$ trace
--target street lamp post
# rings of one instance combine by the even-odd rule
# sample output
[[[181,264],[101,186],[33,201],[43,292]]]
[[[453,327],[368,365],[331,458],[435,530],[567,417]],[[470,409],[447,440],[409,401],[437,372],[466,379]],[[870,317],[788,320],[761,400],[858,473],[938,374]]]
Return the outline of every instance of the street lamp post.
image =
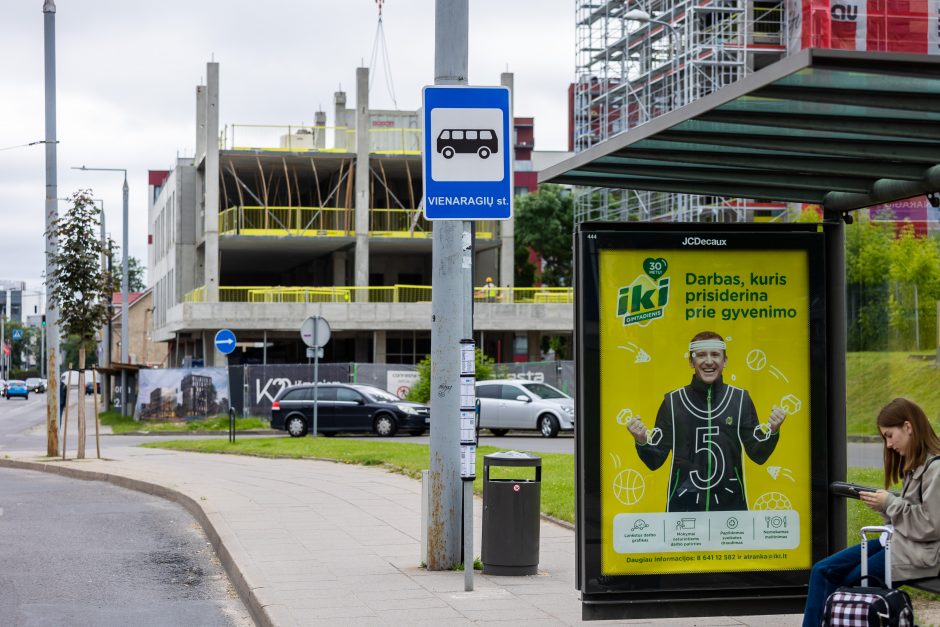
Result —
[[[633,9],[628,11],[623,15],[623,19],[627,21],[641,22],[657,24],[663,26],[669,30],[669,34],[673,50],[673,82],[674,86],[673,109],[678,108],[682,103],[680,96],[679,65],[683,42],[681,35],[673,25],[663,20],[656,19],[650,16],[649,12],[639,9]]]
[[[128,322],[128,291],[129,269],[128,234],[128,193],[127,170],[123,168],[110,168],[90,167],[84,166],[71,168],[86,171],[109,171],[120,172],[124,173],[123,193],[122,257],[122,273],[121,290],[122,296],[121,319],[121,363],[126,366],[129,361]],[[121,412],[123,416],[129,415],[127,408],[127,377],[126,368],[121,369]]]

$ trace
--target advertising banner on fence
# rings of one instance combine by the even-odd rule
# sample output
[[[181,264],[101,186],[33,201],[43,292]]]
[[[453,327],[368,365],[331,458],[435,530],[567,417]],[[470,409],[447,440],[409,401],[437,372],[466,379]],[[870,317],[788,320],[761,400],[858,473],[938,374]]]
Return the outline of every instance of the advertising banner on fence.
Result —
[[[577,326],[581,349],[578,382],[580,446],[578,456],[582,553],[586,561],[587,592],[688,589],[732,591],[746,582],[769,589],[805,584],[806,572],[825,549],[826,493],[817,479],[825,476],[825,289],[822,233],[805,227],[717,226],[686,231],[691,225],[617,227],[607,232],[588,232],[593,225],[582,225],[578,246],[579,282]]]
[[[139,371],[137,405],[135,409],[136,415],[140,421],[179,421],[205,418],[227,413],[230,406],[230,398],[228,372],[226,368],[200,368],[196,369],[143,369]]]

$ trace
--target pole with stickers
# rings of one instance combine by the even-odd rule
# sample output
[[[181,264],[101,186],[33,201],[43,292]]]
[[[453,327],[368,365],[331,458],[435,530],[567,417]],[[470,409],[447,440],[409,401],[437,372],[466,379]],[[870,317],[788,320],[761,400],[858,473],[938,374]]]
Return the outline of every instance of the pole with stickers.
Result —
[[[477,443],[477,408],[475,386],[475,342],[471,339],[463,339],[460,343],[460,471],[463,484],[464,540],[464,569],[465,591],[473,591],[473,483],[475,479],[475,468]]]

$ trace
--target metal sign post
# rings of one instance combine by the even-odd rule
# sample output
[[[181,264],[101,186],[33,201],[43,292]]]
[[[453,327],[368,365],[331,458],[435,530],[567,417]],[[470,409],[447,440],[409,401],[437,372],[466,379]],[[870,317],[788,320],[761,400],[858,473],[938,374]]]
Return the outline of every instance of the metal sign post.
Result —
[[[317,437],[318,419],[318,362],[323,352],[322,347],[328,343],[331,333],[330,325],[325,318],[318,316],[313,316],[306,319],[301,327],[301,338],[308,347],[307,352],[307,357],[314,357],[314,389],[313,420],[311,432],[311,437]]]
[[[427,564],[430,570],[444,570],[457,561],[460,549],[460,522],[452,515],[458,508],[462,492],[457,484],[460,462],[458,456],[460,401],[454,391],[459,388],[460,372],[454,349],[461,338],[473,337],[472,301],[473,219],[510,219],[512,208],[511,126],[508,90],[504,88],[467,88],[468,60],[469,0],[435,0],[435,86],[424,88],[423,143],[423,203],[427,220],[438,220],[433,227],[431,346],[431,411],[435,421],[430,444],[430,491]]]

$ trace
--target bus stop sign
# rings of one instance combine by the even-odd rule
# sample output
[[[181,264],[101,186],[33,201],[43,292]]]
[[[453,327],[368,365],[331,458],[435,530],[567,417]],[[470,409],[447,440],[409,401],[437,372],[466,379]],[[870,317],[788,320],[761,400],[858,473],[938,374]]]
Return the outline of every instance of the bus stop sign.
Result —
[[[427,86],[423,89],[424,120],[423,155],[424,212],[427,220],[493,220],[510,219],[512,214],[512,135],[510,125],[510,89],[503,87]]]

